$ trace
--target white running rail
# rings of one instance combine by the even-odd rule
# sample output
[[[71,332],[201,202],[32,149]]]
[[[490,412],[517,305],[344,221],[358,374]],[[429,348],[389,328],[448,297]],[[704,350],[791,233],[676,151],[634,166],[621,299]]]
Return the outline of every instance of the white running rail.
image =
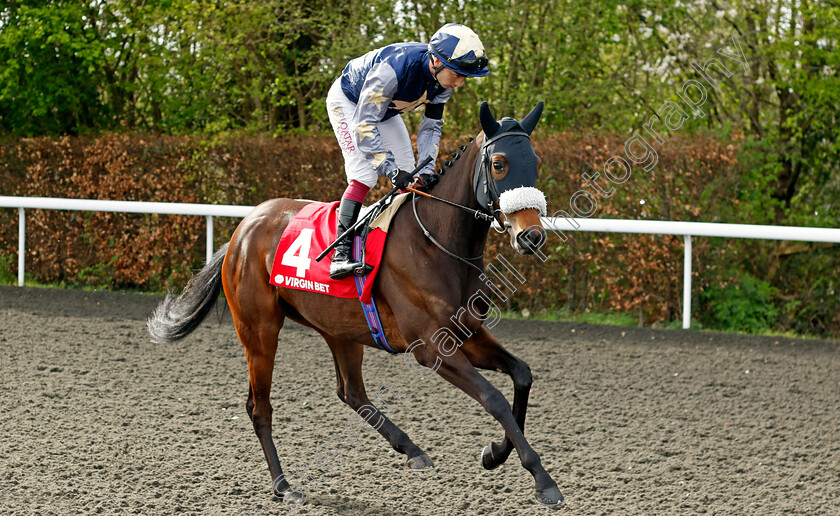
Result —
[[[252,210],[253,206],[216,205],[208,204],[120,201],[30,197],[16,197],[0,196],[0,208],[17,208],[19,213],[18,279],[18,286],[24,285],[25,254],[25,209],[38,209],[138,213],[205,216],[207,221],[206,242],[206,260],[209,261],[214,251],[213,232],[214,234],[213,217],[243,217]]]
[[[542,218],[544,227],[550,231],[572,231],[680,235],[684,236],[683,317],[683,328],[690,328],[691,290],[692,236],[783,240],[840,243],[840,229],[735,224],[663,221],[575,218],[576,228],[568,218]],[[18,285],[24,285],[25,248],[25,209],[41,209],[186,215],[205,216],[207,221],[206,244],[206,260],[210,260],[214,251],[213,230],[213,217],[245,217],[254,206],[243,206],[176,203],[68,199],[58,198],[18,197],[0,196],[0,208],[17,208],[19,213]]]

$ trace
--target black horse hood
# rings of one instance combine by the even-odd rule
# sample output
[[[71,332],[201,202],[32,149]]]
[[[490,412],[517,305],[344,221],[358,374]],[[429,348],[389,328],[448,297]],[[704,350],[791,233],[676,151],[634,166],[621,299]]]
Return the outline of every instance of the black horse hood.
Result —
[[[533,149],[529,136],[538,122],[544,107],[543,102],[539,102],[531,112],[520,121],[506,116],[497,122],[490,111],[488,103],[483,102],[480,109],[480,121],[485,134],[475,172],[474,183],[477,198],[480,205],[491,212],[494,210],[493,206],[503,194],[520,188],[535,189],[540,161]],[[536,196],[542,199],[517,201],[516,205],[532,205],[543,213],[545,209],[544,195],[529,191],[526,195],[529,199]],[[504,165],[499,165],[494,161],[502,161]]]

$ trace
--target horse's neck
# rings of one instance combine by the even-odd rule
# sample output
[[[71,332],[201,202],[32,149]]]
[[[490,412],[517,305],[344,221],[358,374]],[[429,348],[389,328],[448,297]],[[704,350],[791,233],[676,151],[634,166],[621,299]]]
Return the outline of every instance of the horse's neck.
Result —
[[[485,245],[489,226],[487,221],[475,217],[471,212],[431,199],[423,199],[423,204],[417,206],[422,220],[434,237],[451,251],[464,257],[473,257],[482,253]],[[431,193],[436,196],[475,210],[480,209],[474,193],[473,178],[478,151],[477,145],[473,143],[464,151],[462,156],[455,162]]]

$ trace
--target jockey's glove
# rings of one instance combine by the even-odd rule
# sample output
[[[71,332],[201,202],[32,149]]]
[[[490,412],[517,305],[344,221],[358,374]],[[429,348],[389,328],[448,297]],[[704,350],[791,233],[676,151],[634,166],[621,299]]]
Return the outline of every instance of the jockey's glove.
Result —
[[[412,176],[409,172],[398,169],[395,169],[389,173],[388,176],[394,186],[400,189],[404,189],[411,184],[412,180]]]
[[[439,174],[431,173],[419,173],[419,179],[422,183],[418,189],[427,193],[439,182],[440,178]]]

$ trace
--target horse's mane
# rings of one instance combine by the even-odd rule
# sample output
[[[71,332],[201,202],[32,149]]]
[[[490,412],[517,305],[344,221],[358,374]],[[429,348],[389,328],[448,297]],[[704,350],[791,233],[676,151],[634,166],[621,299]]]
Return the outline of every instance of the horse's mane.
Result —
[[[451,194],[452,185],[457,181],[453,177],[461,178],[462,174],[467,174],[470,178],[470,186],[472,179],[472,172],[475,166],[475,161],[478,155],[480,142],[483,140],[483,134],[479,133],[475,138],[471,138],[467,145],[463,145],[459,146],[457,151],[452,152],[448,157],[440,171],[441,176],[439,184],[435,187],[433,193],[438,196],[446,198],[445,194]],[[466,167],[466,171],[462,170]]]

